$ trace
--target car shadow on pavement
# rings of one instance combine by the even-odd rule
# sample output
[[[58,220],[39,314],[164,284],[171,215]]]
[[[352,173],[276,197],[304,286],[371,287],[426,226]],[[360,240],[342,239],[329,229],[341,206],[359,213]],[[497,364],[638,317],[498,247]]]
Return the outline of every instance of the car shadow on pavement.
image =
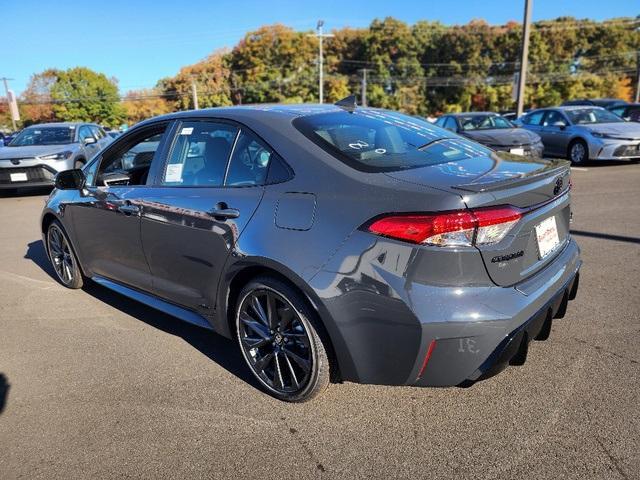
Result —
[[[609,234],[597,232],[584,231],[580,230],[575,230],[571,229],[571,234],[578,236],[588,237],[614,241],[631,243],[640,244],[640,238],[620,235]]]
[[[24,256],[25,259],[30,259],[44,271],[53,279],[57,281],[57,278],[54,270],[48,257],[42,240],[38,240],[29,243],[27,246],[27,250]]]
[[[45,195],[49,195],[52,191],[52,187],[29,187],[15,190],[6,188],[0,189],[0,198],[19,197],[25,197]]]
[[[211,331],[190,324],[114,292],[89,280],[83,289],[86,293],[120,311],[162,331],[181,338],[209,358],[240,379],[256,388],[260,389],[259,385],[247,367],[235,342]],[[57,281],[54,271],[48,259],[42,240],[29,243],[25,258],[30,259]]]
[[[2,413],[7,403],[8,396],[10,385],[5,374],[0,373],[0,416]]]

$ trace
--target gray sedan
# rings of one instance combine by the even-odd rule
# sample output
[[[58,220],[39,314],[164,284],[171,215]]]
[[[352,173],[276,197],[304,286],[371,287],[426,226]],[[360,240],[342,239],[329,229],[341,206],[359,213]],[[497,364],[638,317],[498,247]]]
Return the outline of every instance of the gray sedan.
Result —
[[[522,365],[532,339],[543,340],[550,335],[553,318],[562,317],[578,289],[580,250],[569,232],[571,192],[568,162],[501,154],[421,120],[397,112],[357,107],[353,96],[335,105],[248,106],[179,112],[141,122],[109,145],[82,169],[60,173],[42,214],[41,225],[45,247],[59,281],[69,288],[80,288],[88,277],[103,286],[235,340],[250,371],[266,392],[286,401],[305,401],[319,394],[333,381],[422,386],[467,386],[497,373],[509,364]]]
[[[0,189],[18,189],[26,187],[53,186],[53,179],[58,172],[75,168],[80,168],[98,152],[112,141],[99,125],[84,123],[49,123],[32,126],[24,129],[6,146],[0,149]]]
[[[489,112],[474,112],[472,113],[460,113],[444,115],[434,123],[439,126],[487,146],[497,151],[502,151],[518,155],[542,157],[543,145],[540,138],[537,134],[518,127],[505,118],[495,113]]]
[[[540,135],[544,144],[544,154],[550,156],[565,157],[575,164],[583,164],[591,160],[607,160],[640,159],[640,124],[632,122],[627,122],[604,108],[592,106],[564,106],[535,110],[525,115],[518,121],[523,127]]]

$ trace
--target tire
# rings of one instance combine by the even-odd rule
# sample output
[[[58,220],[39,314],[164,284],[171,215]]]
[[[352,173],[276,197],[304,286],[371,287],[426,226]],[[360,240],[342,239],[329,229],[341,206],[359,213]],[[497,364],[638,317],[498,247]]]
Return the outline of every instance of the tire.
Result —
[[[74,163],[74,169],[80,169],[85,165],[85,161],[80,159],[81,160],[76,160]]]
[[[59,221],[55,220],[48,227],[46,236],[47,244],[47,253],[59,282],[66,287],[72,289],[78,289],[83,287],[84,279],[77,258],[66,233]]]
[[[580,139],[572,141],[570,145],[569,145],[567,157],[570,162],[575,165],[584,165],[588,163],[589,159],[589,152],[588,147],[585,141]]]
[[[242,355],[252,373],[266,392],[278,399],[289,402],[306,402],[319,395],[328,388],[330,381],[330,363],[325,346],[318,332],[316,315],[299,292],[286,283],[275,278],[266,276],[253,279],[240,292],[235,310],[235,332]]]

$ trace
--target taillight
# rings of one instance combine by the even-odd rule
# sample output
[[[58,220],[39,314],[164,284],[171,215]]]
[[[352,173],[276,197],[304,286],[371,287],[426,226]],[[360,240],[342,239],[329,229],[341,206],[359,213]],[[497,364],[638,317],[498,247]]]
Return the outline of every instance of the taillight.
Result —
[[[499,206],[470,210],[465,210],[435,214],[390,215],[379,218],[371,223],[367,228],[371,232],[380,235],[419,244],[425,244],[443,246],[459,246],[486,245],[500,242],[518,221],[522,216],[522,212],[514,206]]]

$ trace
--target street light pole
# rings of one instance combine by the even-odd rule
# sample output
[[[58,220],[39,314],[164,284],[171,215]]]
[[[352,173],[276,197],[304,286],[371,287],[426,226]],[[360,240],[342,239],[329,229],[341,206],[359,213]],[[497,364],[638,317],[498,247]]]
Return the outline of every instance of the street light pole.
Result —
[[[319,103],[323,103],[324,98],[323,91],[323,78],[324,74],[323,69],[323,39],[333,37],[333,34],[324,34],[323,32],[324,20],[318,20],[317,25],[317,32],[315,36],[319,39],[319,58],[318,62],[319,70]]]
[[[367,73],[370,69],[364,68],[358,71],[362,73],[361,86],[361,105],[364,107],[368,106],[367,105]]]
[[[520,67],[520,71],[518,81],[518,90],[516,114],[516,119],[522,115],[524,106],[524,97],[526,81],[526,74],[528,66],[529,37],[530,33],[531,13],[533,0],[525,0],[525,8],[523,26],[523,34]]]

